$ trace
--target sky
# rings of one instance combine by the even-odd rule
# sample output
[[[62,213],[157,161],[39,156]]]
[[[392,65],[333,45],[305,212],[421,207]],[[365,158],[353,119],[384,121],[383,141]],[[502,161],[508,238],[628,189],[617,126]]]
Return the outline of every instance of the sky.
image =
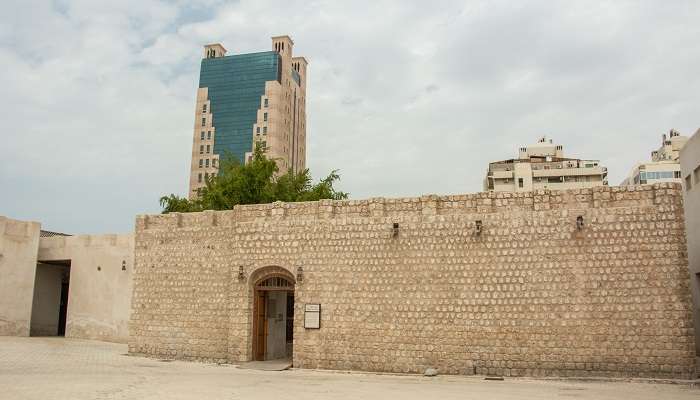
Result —
[[[339,189],[350,192],[351,199],[479,192],[489,162],[516,157],[518,148],[535,142],[544,134],[563,146],[566,157],[598,159],[608,168],[610,185],[619,184],[635,164],[646,160],[660,144],[661,135],[673,128],[689,136],[700,127],[700,3],[696,1],[520,1],[283,1],[226,1],[86,0],[66,1],[3,0],[0,6],[0,102],[0,216],[42,222],[42,229],[71,233],[121,233],[133,231],[135,214],[160,213],[158,199],[164,194],[187,194],[196,92],[204,43],[221,42],[231,54],[272,50],[270,36],[289,34],[295,42],[294,53],[309,60],[307,87],[307,165],[316,179],[340,169]]]

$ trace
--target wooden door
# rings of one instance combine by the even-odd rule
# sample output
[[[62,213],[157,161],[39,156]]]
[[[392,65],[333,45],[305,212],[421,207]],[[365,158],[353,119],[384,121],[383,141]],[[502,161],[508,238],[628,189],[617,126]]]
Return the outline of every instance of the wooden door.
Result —
[[[266,315],[267,295],[265,291],[255,291],[254,318],[254,360],[265,360],[267,331],[268,329]]]

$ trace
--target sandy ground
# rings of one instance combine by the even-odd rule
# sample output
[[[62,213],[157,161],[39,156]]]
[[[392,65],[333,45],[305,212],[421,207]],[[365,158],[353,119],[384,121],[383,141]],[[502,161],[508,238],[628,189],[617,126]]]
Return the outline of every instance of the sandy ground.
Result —
[[[440,376],[432,378],[417,376],[346,373],[307,370],[269,371],[248,370],[229,365],[216,365],[173,361],[169,362],[126,356],[126,345],[58,338],[28,338],[0,337],[0,399],[140,399],[389,399],[393,400],[428,399],[485,399],[504,400],[527,399],[635,399],[700,399],[700,388],[680,384],[562,381],[523,379],[507,379],[503,381],[486,381],[481,377]]]

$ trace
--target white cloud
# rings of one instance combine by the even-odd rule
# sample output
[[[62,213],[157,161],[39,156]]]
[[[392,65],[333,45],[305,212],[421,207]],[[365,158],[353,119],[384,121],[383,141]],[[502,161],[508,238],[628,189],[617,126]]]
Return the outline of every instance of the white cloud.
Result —
[[[343,178],[340,186],[356,198],[479,191],[488,161],[514,157],[517,148],[547,133],[573,157],[600,158],[610,169],[610,183],[619,183],[635,162],[645,159],[670,127],[691,135],[700,125],[700,86],[695,71],[700,55],[696,41],[700,34],[700,7],[694,2],[651,3],[533,2],[453,2],[415,3],[386,1],[356,2],[293,1],[187,2],[136,1],[105,2],[77,1],[3,3],[0,14],[1,116],[5,123],[0,161],[0,214],[43,221],[49,229],[77,232],[129,231],[136,213],[157,212],[160,194],[186,192],[195,94],[202,43],[220,42],[233,53],[267,50],[272,35],[290,34],[295,41],[295,53],[310,60],[308,90],[309,166],[317,177],[339,167]]]

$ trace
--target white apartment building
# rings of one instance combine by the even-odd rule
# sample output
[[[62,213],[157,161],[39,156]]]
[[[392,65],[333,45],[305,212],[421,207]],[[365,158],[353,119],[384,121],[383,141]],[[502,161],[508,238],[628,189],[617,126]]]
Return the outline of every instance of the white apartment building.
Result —
[[[563,157],[563,146],[553,144],[552,140],[543,137],[535,144],[520,148],[518,158],[494,162],[490,163],[484,183],[484,191],[513,192],[530,191],[540,189],[553,189],[557,190],[579,188],[586,188],[607,185],[607,168],[601,166],[599,160],[586,160]]]
[[[624,181],[619,185],[624,186],[642,184],[648,184],[664,182],[681,182],[681,167],[679,159],[681,150],[685,145],[688,140],[688,137],[680,135],[680,133],[672,129],[668,135],[662,135],[662,140],[661,147],[651,153],[651,162],[640,163],[635,166]]]

